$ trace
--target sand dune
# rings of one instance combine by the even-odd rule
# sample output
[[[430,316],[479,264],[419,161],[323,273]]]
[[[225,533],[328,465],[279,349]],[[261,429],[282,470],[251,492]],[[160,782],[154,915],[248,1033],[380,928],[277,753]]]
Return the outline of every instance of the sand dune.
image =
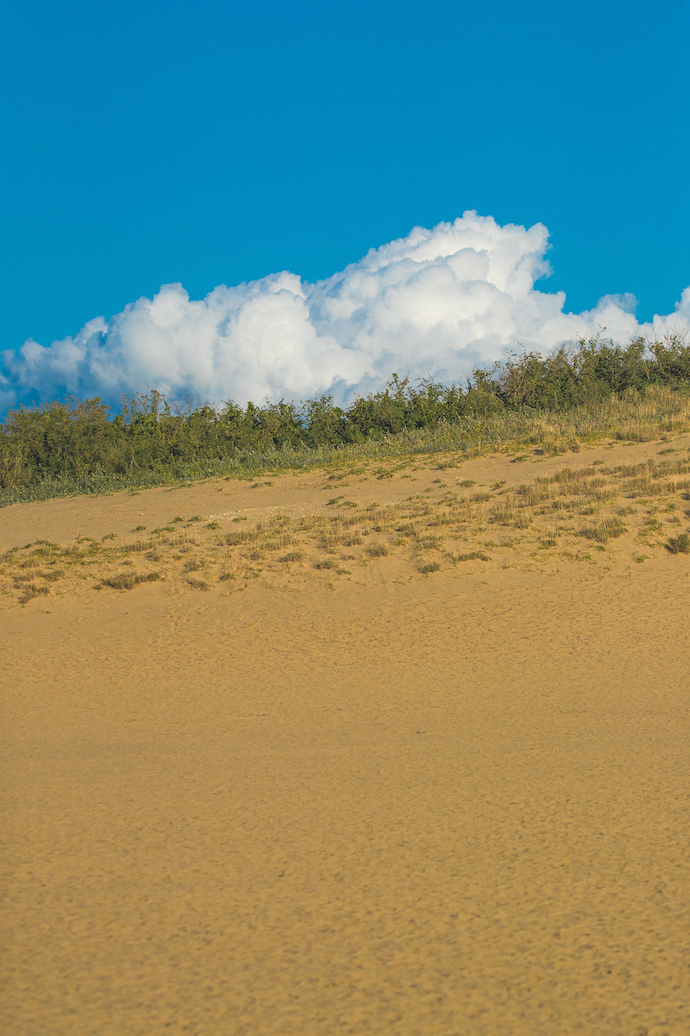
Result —
[[[401,1036],[685,1036],[689,1031],[690,890],[688,715],[690,555],[666,548],[688,528],[690,435],[667,442],[603,447],[561,457],[413,458],[406,465],[341,469],[15,506],[0,511],[5,850],[3,860],[3,1030],[15,1036],[146,1036],[156,1032],[240,1036],[385,1032]],[[133,576],[156,578],[119,590]]]

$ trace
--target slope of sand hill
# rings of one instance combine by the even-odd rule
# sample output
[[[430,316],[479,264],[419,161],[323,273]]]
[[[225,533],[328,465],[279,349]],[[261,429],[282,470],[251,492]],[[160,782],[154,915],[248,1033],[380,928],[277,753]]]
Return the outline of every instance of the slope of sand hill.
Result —
[[[690,438],[604,448],[559,457],[415,458],[405,465],[341,469],[13,506],[0,511],[4,806],[2,1031],[17,1036],[149,1036],[156,1033],[254,1036],[392,1033],[396,1036],[685,1036],[690,1030],[689,648],[690,556],[681,549],[690,521]]]

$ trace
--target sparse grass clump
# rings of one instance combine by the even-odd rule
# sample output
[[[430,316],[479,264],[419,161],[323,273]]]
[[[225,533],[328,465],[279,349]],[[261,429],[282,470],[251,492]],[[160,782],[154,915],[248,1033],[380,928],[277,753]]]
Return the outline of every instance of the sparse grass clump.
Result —
[[[191,577],[187,579],[187,584],[194,588],[202,591],[206,591],[210,590],[210,585],[207,581]]]
[[[162,579],[160,572],[142,573],[125,572],[111,577],[106,577],[102,579],[102,585],[108,587],[119,590],[131,590],[137,585]]]
[[[690,554],[690,534],[686,532],[675,538],[669,538],[666,548],[670,553],[675,554],[681,553],[686,554]]]
[[[483,552],[479,551],[473,551],[473,552],[454,554],[448,555],[453,563],[472,561],[477,560],[488,562],[491,560],[490,556]]]
[[[42,595],[49,595],[49,588],[45,586],[38,586],[33,583],[23,588],[24,592],[19,598],[19,603],[22,605],[35,598]]]
[[[586,526],[580,529],[580,535],[588,539],[595,540],[601,543],[606,543],[610,539],[619,537],[623,535],[627,532],[627,527],[621,519],[617,517],[612,517],[603,520],[594,526]]]
[[[376,542],[367,547],[365,553],[372,558],[378,558],[387,556],[389,554],[389,550],[387,544],[380,542]]]

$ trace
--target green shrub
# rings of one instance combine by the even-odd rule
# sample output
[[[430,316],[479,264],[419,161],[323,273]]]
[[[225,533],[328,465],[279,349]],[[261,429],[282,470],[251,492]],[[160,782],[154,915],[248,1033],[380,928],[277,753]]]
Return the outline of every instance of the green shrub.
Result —
[[[467,443],[508,441],[516,427],[532,424],[532,434],[525,437],[544,454],[577,448],[579,430],[534,428],[541,418],[587,408],[592,410],[613,399],[644,401],[657,386],[686,392],[690,383],[690,343],[680,332],[648,346],[641,339],[625,347],[597,338],[557,348],[550,356],[524,352],[486,370],[476,369],[465,387],[423,380],[414,385],[394,374],[385,388],[340,408],[329,395],[306,401],[239,405],[229,401],[216,409],[207,403],[182,413],[155,390],[126,399],[115,416],[100,398],[54,402],[11,410],[0,428],[0,503],[179,481],[183,483],[231,471],[253,478],[271,457],[276,468],[306,463],[310,450],[324,459],[335,448],[353,448],[350,465],[366,456],[383,460],[386,452],[373,447],[390,443],[391,436],[407,436],[411,443],[417,433],[428,432],[436,450],[467,449]],[[618,431],[624,439],[646,441],[658,434],[661,417],[617,418]],[[375,469],[376,478],[393,477],[390,466]],[[521,452],[515,461],[530,456]]]

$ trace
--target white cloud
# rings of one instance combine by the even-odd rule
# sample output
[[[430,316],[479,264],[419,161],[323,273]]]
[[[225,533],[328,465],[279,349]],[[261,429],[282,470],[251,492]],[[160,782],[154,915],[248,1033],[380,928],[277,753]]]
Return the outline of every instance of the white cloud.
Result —
[[[458,381],[478,364],[497,360],[516,347],[546,350],[563,341],[594,335],[603,327],[606,336],[622,342],[641,334],[653,337],[690,322],[690,288],[685,290],[674,314],[655,317],[651,325],[639,325],[634,316],[634,296],[605,296],[591,312],[564,314],[565,294],[534,290],[535,281],[551,272],[545,260],[549,233],[541,223],[529,228],[499,224],[470,210],[452,223],[441,223],[431,231],[417,227],[407,237],[383,245],[329,279],[310,285],[288,271],[234,287],[219,286],[201,301],[190,300],[181,284],[164,285],[154,299],[140,298],[106,323],[101,317],[88,322],[78,334],[44,347],[30,339],[15,353],[4,353],[4,377],[0,373],[0,405],[8,406],[31,390],[53,399],[66,391],[80,397],[99,395],[114,403],[124,393],[156,388],[171,396],[190,393],[215,402],[231,398],[239,402],[302,398],[335,389],[339,399],[377,387],[393,372]]]

